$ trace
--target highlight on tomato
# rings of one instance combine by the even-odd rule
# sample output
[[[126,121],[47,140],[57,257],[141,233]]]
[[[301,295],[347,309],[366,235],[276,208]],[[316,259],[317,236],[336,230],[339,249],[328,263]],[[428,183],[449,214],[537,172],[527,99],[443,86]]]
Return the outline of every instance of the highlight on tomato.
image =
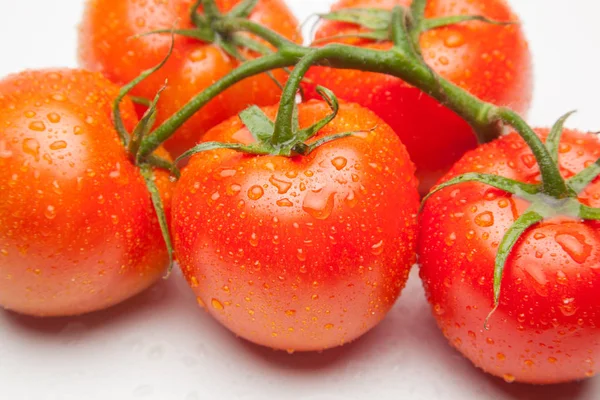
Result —
[[[544,384],[578,380],[595,375],[600,354],[600,299],[598,292],[600,285],[600,254],[599,229],[600,183],[598,179],[600,146],[596,136],[566,129],[561,140],[563,117],[552,130],[539,129],[526,136],[531,149],[519,135],[512,133],[466,154],[441,181],[426,202],[420,221],[419,257],[423,282],[436,319],[443,333],[453,346],[480,368],[509,382]]]
[[[422,3],[425,20],[417,19],[418,26],[410,26],[419,36],[420,54],[433,71],[484,101],[501,106],[509,106],[520,114],[528,110],[532,94],[532,66],[529,48],[518,18],[504,0],[431,0]],[[316,66],[308,73],[305,87],[307,98],[316,98],[315,85],[322,85],[334,91],[340,99],[358,103],[372,110],[396,131],[416,165],[421,194],[426,194],[433,184],[467,151],[473,149],[481,142],[493,140],[495,136],[478,138],[469,124],[452,111],[418,89],[393,76],[378,73],[330,68],[326,66]],[[322,46],[328,43],[345,43],[365,48],[387,50],[393,46],[389,36],[389,10],[398,5],[407,6],[411,4],[411,0],[338,0],[329,14],[321,15],[324,20],[316,34],[314,46]]]
[[[221,35],[211,28],[212,20],[225,13],[232,17],[243,17],[269,28],[298,43],[302,42],[297,21],[283,0],[262,0],[258,1],[222,0],[207,2],[213,6],[207,10],[200,6],[201,1],[195,0],[146,1],[128,0],[88,0],[80,27],[79,42],[79,54],[80,64],[89,70],[98,71],[115,83],[123,85],[133,80],[143,71],[157,64],[165,57],[171,44],[171,30],[175,35],[175,42],[172,56],[163,67],[133,89],[132,95],[151,100],[158,90],[168,81],[157,108],[157,123],[162,123],[174,114],[194,96],[239,66],[242,61],[270,51],[269,47],[261,41],[252,39],[244,33]],[[277,102],[287,75],[283,70],[276,70],[269,74],[260,74],[243,80],[214,99],[200,111],[192,115],[187,122],[163,145],[173,156],[177,156],[192,147],[212,127],[251,105],[270,105]],[[140,116],[146,109],[141,105],[138,109]]]
[[[164,206],[165,219],[170,213],[170,197],[174,184],[169,179],[169,173],[146,164],[134,165],[113,124],[113,104],[119,97],[119,88],[97,73],[68,69],[54,69],[23,72],[0,80],[0,201],[0,305],[9,310],[36,316],[63,316],[76,315],[106,308],[133,296],[151,285],[164,275],[169,263],[169,256],[153,203],[160,201]],[[138,121],[133,104],[125,97],[115,115],[120,117],[123,130],[136,130]],[[153,157],[167,157],[166,152],[159,149]]]

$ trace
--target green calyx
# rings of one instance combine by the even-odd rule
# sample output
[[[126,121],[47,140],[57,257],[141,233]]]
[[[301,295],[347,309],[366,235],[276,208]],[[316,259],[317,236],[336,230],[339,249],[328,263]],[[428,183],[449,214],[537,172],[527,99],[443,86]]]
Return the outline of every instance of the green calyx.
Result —
[[[540,169],[542,182],[538,184],[530,184],[490,174],[468,173],[458,176],[439,185],[423,199],[422,207],[426,204],[427,200],[439,191],[451,186],[467,182],[479,182],[501,190],[528,201],[530,205],[505,233],[499,245],[495,261],[493,285],[493,297],[494,305],[492,310],[485,321],[485,329],[489,328],[488,321],[500,304],[501,286],[505,265],[512,251],[523,235],[529,228],[546,219],[561,216],[584,220],[600,220],[600,208],[593,208],[583,204],[578,199],[578,194],[586,188],[594,179],[600,175],[600,158],[595,162],[570,179],[566,180],[560,175],[558,164],[558,149],[565,122],[573,112],[567,113],[556,122],[544,144],[539,138],[515,113],[505,110],[499,110],[499,116],[503,121],[511,123],[532,150]]]
[[[238,143],[206,142],[200,144],[185,152],[176,160],[175,165],[182,160],[202,152],[219,149],[229,149],[248,154],[283,156],[291,157],[300,155],[304,156],[308,155],[321,145],[335,140],[353,135],[358,132],[345,132],[323,137],[311,143],[306,143],[337,116],[339,109],[339,103],[333,92],[323,87],[317,87],[317,91],[327,103],[331,109],[331,113],[307,128],[300,129],[298,118],[298,107],[294,101],[293,105],[292,118],[290,122],[291,137],[282,139],[282,135],[277,133],[278,127],[277,122],[272,121],[258,106],[251,106],[240,113],[239,117],[256,142],[247,145]]]
[[[356,38],[374,41],[394,41],[393,32],[395,23],[393,16],[394,11],[375,8],[350,8],[333,11],[325,14],[319,14],[320,19],[342,22],[357,25],[366,31],[349,34],[339,35],[318,40],[314,43],[330,41],[333,39]],[[466,22],[477,21],[497,25],[507,25],[516,23],[512,21],[496,21],[481,15],[461,15],[433,18],[425,18],[426,0],[414,0],[408,10],[399,6],[396,8],[401,8],[406,18],[407,27],[414,45],[418,49],[418,41],[421,34],[427,31]]]

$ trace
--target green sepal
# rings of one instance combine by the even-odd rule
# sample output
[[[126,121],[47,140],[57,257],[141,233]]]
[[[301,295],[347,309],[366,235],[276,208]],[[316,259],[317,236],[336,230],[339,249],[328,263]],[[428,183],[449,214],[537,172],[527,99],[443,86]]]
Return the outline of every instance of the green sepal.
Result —
[[[161,93],[166,89],[166,81],[165,84],[160,88],[152,102],[133,130],[128,148],[130,156],[139,164],[142,161],[137,157],[137,153],[141,141],[152,129],[156,120],[157,112],[157,104],[160,98]]]
[[[307,140],[315,135],[324,127],[328,124],[337,116],[339,109],[339,103],[337,98],[334,93],[330,90],[326,88],[321,86],[317,86],[316,91],[330,107],[332,112],[322,119],[318,121],[309,127],[298,131],[297,136],[299,142],[303,142]],[[297,121],[297,114],[295,118]]]
[[[600,220],[600,208],[594,208],[581,204],[579,208],[579,217],[583,218],[585,220]]]
[[[528,199],[539,193],[541,187],[538,185],[529,184],[521,182],[504,177],[490,174],[474,173],[465,173],[449,180],[437,186],[428,194],[424,197],[421,203],[421,210],[428,199],[437,192],[451,186],[467,182],[479,182],[518,196]]]
[[[248,129],[256,141],[256,142],[261,143],[268,142],[271,138],[274,132],[274,123],[265,114],[260,108],[254,105],[242,111],[239,115],[240,118],[243,123]]]
[[[567,183],[576,193],[580,193],[600,175],[600,157],[597,161],[590,165],[568,180]]]
[[[567,113],[557,120],[553,126],[546,140],[546,146],[552,158],[556,162],[558,162],[558,151],[561,138],[564,129],[564,125],[568,118],[576,112],[575,110]]]
[[[132,96],[130,95],[129,97],[132,101],[135,104],[143,106],[148,107],[151,105],[151,100],[147,99],[148,98],[137,96]]]
[[[155,154],[151,154],[150,156],[146,157],[145,162],[150,165],[154,167],[162,169],[170,172],[175,179],[180,179],[180,171],[175,164],[163,158],[158,156]]]
[[[501,26],[517,24],[519,22],[511,21],[499,21],[491,19],[481,15],[454,15],[456,16],[451,16],[427,19],[423,20],[419,30],[423,32],[448,26],[455,25],[461,23],[473,21],[478,21],[494,25],[501,25]]]
[[[120,139],[124,146],[128,146],[129,144],[130,136],[124,125],[120,109],[120,104],[122,101],[129,93],[132,89],[149,76],[164,66],[172,54],[174,46],[174,37],[172,34],[171,39],[171,43],[167,54],[160,63],[153,67],[142,72],[140,75],[130,82],[122,87],[119,92],[113,103],[113,108],[112,110],[114,127],[118,134]]]
[[[147,164],[144,164],[140,166],[141,173],[144,179],[152,200],[153,205],[156,213],[168,254],[169,262],[165,279],[168,278],[173,268],[173,247],[166,215],[160,194],[155,182],[155,177],[151,166]]]
[[[414,23],[418,24],[425,19],[424,15],[428,0],[413,0],[410,7],[410,14]]]
[[[258,3],[258,0],[243,0],[230,11],[227,15],[228,17],[237,18],[248,18]]]
[[[489,329],[488,321],[493,314],[498,308],[501,291],[501,287],[504,270],[506,262],[512,250],[527,229],[539,222],[543,220],[543,216],[536,212],[535,207],[531,206],[527,211],[520,216],[506,232],[498,248],[495,261],[493,285],[493,295],[494,307],[487,317],[484,325],[485,329]]]
[[[245,145],[238,143],[207,142],[205,142],[195,146],[182,154],[175,160],[175,165],[179,165],[179,162],[196,154],[203,152],[220,149],[231,149],[239,152],[257,155],[264,155],[271,154],[271,150],[258,144],[252,145]]]
[[[319,147],[327,143],[334,141],[354,135],[360,132],[357,131],[350,132],[344,132],[323,137],[310,144],[302,143],[303,142],[298,143],[292,148],[292,152],[299,155],[306,156],[312,152]]]

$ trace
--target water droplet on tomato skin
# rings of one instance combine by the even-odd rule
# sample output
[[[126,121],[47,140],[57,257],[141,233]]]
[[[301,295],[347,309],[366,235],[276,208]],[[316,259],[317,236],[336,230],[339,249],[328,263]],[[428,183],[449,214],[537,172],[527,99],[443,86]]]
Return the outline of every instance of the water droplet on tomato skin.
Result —
[[[270,183],[277,188],[279,194],[284,194],[288,192],[292,185],[292,183],[290,182],[279,179],[272,175],[269,180]]]
[[[377,243],[371,246],[371,252],[372,254],[377,256],[382,254],[384,249],[384,241],[382,240]]]
[[[211,304],[214,309],[219,311],[223,311],[224,310],[224,306],[218,299],[214,298],[211,300]]]
[[[515,382],[516,378],[514,375],[510,374],[505,374],[504,373],[503,378],[507,383],[511,383]]]
[[[252,200],[258,200],[264,195],[264,191],[262,187],[257,185],[253,185],[248,191],[248,197]]]
[[[465,40],[463,34],[459,32],[453,32],[445,38],[444,43],[446,47],[453,48],[457,48],[462,46],[465,42]]]
[[[489,227],[494,225],[494,218],[493,214],[489,211],[488,211],[478,214],[475,218],[475,222],[478,226],[483,227]]]
[[[347,164],[347,159],[343,157],[339,156],[340,157],[336,157],[330,161],[332,164],[338,171],[343,169]]]
[[[556,241],[561,247],[573,260],[579,264],[583,264],[589,257],[593,249],[591,245],[587,243],[584,236],[580,234],[568,233],[560,233],[555,236]]]
[[[29,129],[36,132],[43,132],[47,129],[46,128],[45,124],[41,121],[34,121],[29,124]]]
[[[40,146],[39,141],[33,138],[28,138],[23,141],[22,148],[24,153],[31,155],[35,157],[36,161],[39,160]]]
[[[324,220],[330,217],[335,205],[335,192],[327,193],[321,189],[308,192],[305,197],[302,206],[303,210],[313,217],[320,220]]]
[[[559,308],[562,314],[567,317],[573,316],[577,311],[578,309],[575,304],[575,299],[573,298],[565,298],[567,297],[563,298],[559,306]]]
[[[56,209],[53,205],[48,205],[45,210],[44,213],[45,217],[50,220],[54,219],[55,218],[57,214]]]

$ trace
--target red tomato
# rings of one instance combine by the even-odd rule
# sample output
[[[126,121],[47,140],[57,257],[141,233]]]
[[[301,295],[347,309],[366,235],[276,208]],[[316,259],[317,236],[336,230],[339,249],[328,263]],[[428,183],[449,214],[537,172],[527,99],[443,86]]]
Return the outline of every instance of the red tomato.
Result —
[[[290,158],[278,156],[249,156],[230,150],[211,151],[194,156],[183,172],[174,194],[173,235],[181,267],[201,306],[236,334],[258,344],[290,351],[322,350],[352,341],[379,323],[390,309],[404,286],[415,257],[417,193],[413,167],[403,146],[391,129],[371,112],[357,105],[343,104],[337,117],[314,138],[346,131],[366,131],[356,136],[340,139],[322,146],[309,155]],[[204,139],[226,142],[251,143],[251,135],[238,118],[233,118],[211,130]],[[324,102],[313,101],[299,106],[300,128],[306,127],[323,118],[331,110]],[[275,117],[276,107],[263,109],[270,119]]]
[[[76,70],[47,70],[25,72],[0,81],[0,204],[0,306],[22,313],[39,316],[64,316],[84,313],[105,308],[127,299],[148,287],[163,275],[168,262],[166,249],[148,191],[138,168],[131,163],[112,125],[111,116],[112,103],[119,89],[99,74]],[[157,184],[161,190],[167,213],[172,185],[166,172],[156,171]],[[131,130],[137,121],[132,103],[127,99],[121,107],[125,124]]]
[[[334,91],[340,98],[358,103],[374,111],[397,132],[416,166],[421,192],[425,193],[465,152],[476,147],[477,143],[473,131],[465,121],[430,97],[399,79],[388,75],[350,70],[337,70],[325,67],[313,67],[307,75],[307,94],[309,98],[316,98],[314,84],[320,84]],[[529,50],[520,25],[499,26],[478,22],[469,22],[425,32],[421,36],[420,43],[425,61],[439,74],[485,101],[508,106],[521,113],[528,109],[532,92],[532,68]],[[504,0],[431,0],[427,2],[426,17],[431,18],[453,15],[481,15],[500,21],[512,21],[517,19]],[[408,5],[411,0],[340,0],[332,9],[376,7],[389,10],[396,5]],[[315,38],[320,39],[357,32],[356,26],[337,22],[324,22]],[[387,49],[391,47],[391,42],[374,43],[356,39],[333,39],[338,41],[375,49]]]
[[[443,189],[429,199],[421,217],[421,231],[419,247],[422,280],[439,326],[452,345],[483,370],[506,380],[543,384],[576,380],[594,375],[600,355],[600,242],[599,222],[560,217],[546,220],[530,228],[515,246],[505,265],[499,308],[489,321],[489,331],[483,330],[484,320],[493,307],[493,272],[497,248],[505,232],[524,211],[528,203],[516,197],[479,183],[465,183]],[[531,152],[519,136],[514,133],[466,154],[443,180],[468,172],[490,173],[529,183],[539,183],[539,170]],[[560,166],[565,177],[572,176],[600,157],[600,144],[595,136],[566,130],[560,148]],[[596,180],[578,198],[585,204],[595,207],[600,206],[600,181]],[[539,135],[546,136],[548,130],[538,130]]]
[[[178,28],[187,29],[194,28],[188,13],[195,0],[174,0],[157,2],[130,0],[89,0],[80,29],[80,62],[86,68],[101,72],[112,81],[122,85],[131,81],[143,71],[156,65],[167,55],[172,40],[168,34],[142,36],[133,40],[132,36],[159,29],[171,29],[176,21]],[[158,107],[157,123],[162,122],[175,113],[193,97],[238,66],[239,62],[229,56],[219,46],[176,35],[174,53],[164,67],[134,89],[131,94],[152,99],[168,79],[168,87],[162,94]],[[177,131],[177,132],[164,146],[175,156],[192,147],[204,133],[217,124],[241,111],[249,105],[271,105],[278,101],[281,91],[265,73],[242,81],[214,99]],[[292,39],[302,41],[297,29],[297,22],[282,0],[260,0],[250,17],[254,21],[262,24]],[[241,0],[217,0],[217,4],[223,12],[231,10]],[[286,74],[281,70],[273,72],[279,81],[285,82]]]

